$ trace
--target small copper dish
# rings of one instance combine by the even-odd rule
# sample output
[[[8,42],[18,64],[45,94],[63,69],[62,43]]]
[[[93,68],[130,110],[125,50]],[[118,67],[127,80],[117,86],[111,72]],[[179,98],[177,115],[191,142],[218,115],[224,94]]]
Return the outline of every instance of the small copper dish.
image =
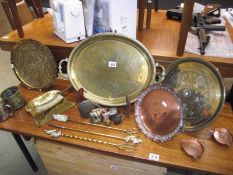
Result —
[[[163,142],[167,141],[180,132],[183,128],[183,113],[180,100],[174,91],[162,85],[156,84],[151,86],[141,93],[137,100],[135,104],[135,111],[136,121],[139,127],[146,136],[154,141]]]
[[[189,155],[196,159],[200,158],[204,151],[204,147],[202,143],[196,139],[184,139],[181,144],[184,151]]]
[[[214,139],[219,143],[224,145],[231,146],[232,144],[232,135],[230,131],[228,129],[224,128],[217,128],[213,130],[210,130],[211,133]]]

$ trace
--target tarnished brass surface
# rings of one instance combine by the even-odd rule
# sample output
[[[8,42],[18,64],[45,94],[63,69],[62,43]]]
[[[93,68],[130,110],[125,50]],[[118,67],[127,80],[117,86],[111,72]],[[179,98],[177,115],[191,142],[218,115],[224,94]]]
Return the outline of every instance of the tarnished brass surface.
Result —
[[[142,93],[138,98],[135,104],[135,111],[136,121],[139,127],[144,134],[155,141],[159,141],[164,142],[176,135],[183,127],[183,114],[180,101],[176,94],[172,91],[164,86],[156,84],[143,91]]]
[[[49,109],[48,110],[48,111],[42,113],[38,113],[36,110],[36,106],[39,106],[45,104],[49,101],[56,96],[56,94],[60,92],[60,91],[55,90],[44,93],[43,95],[42,95],[28,102],[25,107],[26,111],[30,113],[33,117],[35,121],[36,126],[39,127],[47,122],[52,119],[52,115],[55,114],[59,114],[64,112],[70,108],[75,105],[75,103],[65,98],[60,102],[53,107]]]
[[[12,86],[6,89],[2,92],[1,92],[0,96],[5,104],[6,104],[10,105],[13,110],[16,110],[20,108],[25,105],[26,102],[22,95],[20,93],[17,86]]]
[[[126,94],[129,98],[130,102],[134,102],[143,89],[144,89],[154,81],[155,73],[155,64],[152,56],[144,46],[137,41],[117,34],[99,34],[85,40],[73,50],[69,58],[68,69],[69,79],[76,90],[83,88],[84,90],[84,96],[88,99],[103,105],[112,106],[120,106],[126,104]]]
[[[217,117],[223,106],[225,99],[225,90],[222,78],[220,74],[216,68],[211,64],[203,60],[196,58],[183,58],[185,59],[180,59],[173,64],[167,69],[167,73],[163,82],[163,84],[173,89],[178,94],[181,99],[183,111],[184,112],[185,128],[183,128],[187,131],[194,131],[199,130],[205,127],[211,123]]]
[[[31,39],[27,39],[25,40],[21,40],[13,49],[11,55],[11,61],[14,72],[23,85],[24,85],[29,88],[42,90],[48,88],[56,77],[57,75],[57,68],[55,60],[50,50],[39,42]]]
[[[231,146],[233,141],[232,135],[228,129],[224,128],[217,128],[212,131],[213,132],[213,136],[215,140],[219,143],[224,145]]]
[[[184,151],[189,155],[196,159],[200,158],[204,151],[204,147],[202,143],[199,141],[195,139],[186,139],[182,140],[182,144],[181,142]]]

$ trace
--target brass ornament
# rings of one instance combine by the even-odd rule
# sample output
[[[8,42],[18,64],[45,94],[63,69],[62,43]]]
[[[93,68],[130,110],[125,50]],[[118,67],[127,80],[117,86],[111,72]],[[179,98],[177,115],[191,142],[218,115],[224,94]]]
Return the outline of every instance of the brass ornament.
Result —
[[[225,90],[222,77],[216,67],[209,63],[201,59],[195,58],[183,58],[176,61],[167,69],[167,73],[163,82],[164,85],[174,90],[178,95],[180,97],[184,114],[184,124],[185,122],[184,131],[196,131],[201,129],[207,126],[216,119],[222,108],[224,104],[225,98]]]
[[[50,87],[53,81],[57,76],[57,68],[55,60],[50,50],[45,46],[41,43],[35,40],[29,39],[24,39],[26,40],[22,40],[17,44],[14,47],[11,54],[11,60],[12,68],[15,74],[20,81],[23,85],[30,89],[33,89],[42,90],[47,88]]]
[[[144,46],[139,42],[130,38],[116,34],[105,34],[107,33],[93,36],[81,42],[81,44],[74,48],[69,58],[68,71],[69,78],[76,91],[83,87],[85,98],[97,103],[108,106],[120,106],[126,104],[126,96],[128,96],[130,102],[134,102],[143,89],[144,89],[154,82],[155,78],[155,64],[152,56]]]

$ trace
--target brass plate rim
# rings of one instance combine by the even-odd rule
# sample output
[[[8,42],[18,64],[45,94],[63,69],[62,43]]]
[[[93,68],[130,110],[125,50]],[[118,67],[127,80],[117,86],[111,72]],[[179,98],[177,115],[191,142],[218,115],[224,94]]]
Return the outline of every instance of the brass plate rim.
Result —
[[[182,58],[178,60],[177,60],[170,65],[169,66],[167,69],[166,74],[163,83],[164,85],[164,81],[165,81],[167,76],[173,72],[180,64],[188,62],[194,62],[199,63],[204,65],[211,70],[216,77],[219,83],[221,95],[220,100],[218,107],[215,112],[211,117],[209,117],[210,119],[204,122],[206,123],[202,124],[204,123],[195,126],[197,127],[186,127],[188,126],[184,125],[184,131],[197,131],[202,129],[208,126],[214,122],[220,113],[224,105],[226,93],[224,84],[223,79],[219,71],[213,64],[202,59],[200,58],[188,57],[186,58]],[[184,116],[184,120],[185,122],[185,118]],[[181,100],[182,102],[182,99]]]
[[[156,68],[155,62],[153,57],[148,50],[143,44],[136,40],[131,38],[124,35],[113,33],[104,33],[102,34],[97,34],[92,36],[87,39],[83,40],[80,44],[73,49],[69,57],[68,66],[68,70],[67,70],[70,81],[73,86],[77,91],[82,88],[84,89],[84,96],[85,98],[104,106],[122,106],[126,105],[126,101],[125,100],[121,102],[114,102],[114,98],[113,100],[99,97],[87,91],[80,83],[79,81],[77,84],[76,80],[72,79],[70,75],[71,75],[72,69],[72,61],[76,59],[74,56],[78,49],[83,50],[84,48],[90,44],[100,41],[107,40],[115,40],[123,42],[123,41],[128,44],[131,43],[131,46],[134,46],[135,48],[139,48],[143,51],[143,55],[147,57],[146,60],[151,66],[151,76],[149,77],[150,81],[149,82],[144,89],[154,82],[155,76],[155,66]],[[137,97],[134,97],[136,98],[130,100],[130,104],[136,101]],[[141,94],[142,89],[141,91],[137,93],[137,95]],[[79,53],[82,51],[78,51]]]

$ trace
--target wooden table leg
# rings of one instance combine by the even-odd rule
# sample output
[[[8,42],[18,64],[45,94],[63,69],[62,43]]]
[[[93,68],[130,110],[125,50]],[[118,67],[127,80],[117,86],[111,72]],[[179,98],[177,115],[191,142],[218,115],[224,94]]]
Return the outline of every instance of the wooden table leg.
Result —
[[[143,30],[144,18],[144,14],[145,4],[145,0],[139,0],[139,10],[138,25],[138,30],[141,31]]]
[[[18,13],[16,5],[16,0],[7,0],[8,4],[12,14],[14,20],[15,26],[17,30],[19,37],[22,38],[24,37],[24,34],[22,26]]]
[[[158,5],[159,7],[158,2],[159,4],[158,0],[155,0],[155,11],[157,12],[159,8]]]
[[[183,13],[182,16],[181,26],[180,29],[178,43],[176,55],[177,54],[178,56],[182,56],[184,53],[185,46],[187,37],[191,22],[192,18],[192,14],[195,1],[196,0],[185,0]]]
[[[152,5],[152,0],[147,0],[147,12],[146,23],[146,27],[149,28],[150,28],[151,23],[151,19]]]
[[[38,168],[31,156],[24,143],[22,139],[19,134],[16,134],[12,133],[13,136],[17,143],[24,155],[31,167],[34,172],[38,171]]]

